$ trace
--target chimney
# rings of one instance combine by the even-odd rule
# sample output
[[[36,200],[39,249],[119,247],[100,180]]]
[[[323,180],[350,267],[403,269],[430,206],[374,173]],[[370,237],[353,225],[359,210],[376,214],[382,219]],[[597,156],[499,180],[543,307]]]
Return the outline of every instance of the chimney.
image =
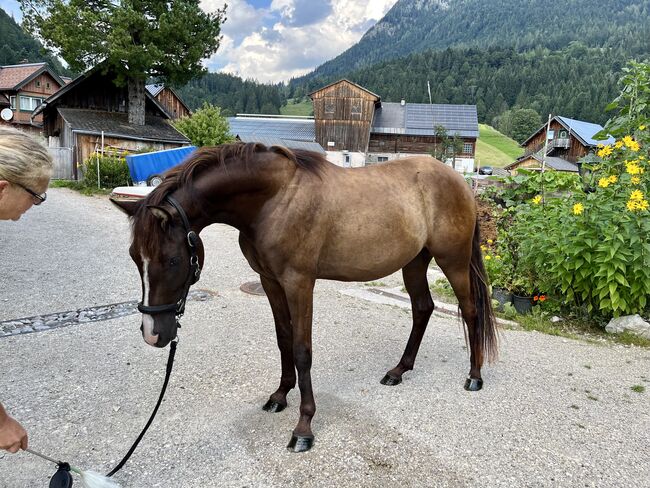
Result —
[[[406,102],[405,99],[401,99],[401,103],[400,101],[401,106],[405,106]]]

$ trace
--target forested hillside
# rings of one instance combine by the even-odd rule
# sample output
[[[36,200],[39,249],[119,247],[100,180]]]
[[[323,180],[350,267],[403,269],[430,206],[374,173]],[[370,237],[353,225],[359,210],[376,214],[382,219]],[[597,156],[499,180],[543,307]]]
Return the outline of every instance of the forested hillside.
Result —
[[[514,49],[492,48],[481,50],[472,48],[422,52],[346,73],[345,77],[378,94],[386,101],[399,101],[403,98],[409,102],[428,103],[427,79],[430,83],[433,103],[476,104],[480,122],[491,124],[494,118],[513,106],[532,108],[540,114],[554,113],[573,118],[601,123],[606,121],[605,107],[618,93],[616,85],[625,58],[621,50],[589,49],[579,43],[575,42],[559,52],[540,48],[520,54]],[[313,79],[300,85],[292,85],[289,96],[298,97],[340,77],[339,76]]]
[[[572,41],[578,41],[589,47],[613,48],[625,52],[627,57],[646,56],[650,51],[650,0],[399,0],[385,16],[363,36],[360,41],[342,54],[318,67],[315,71],[295,81],[299,83],[315,78],[339,76],[356,69],[383,61],[430,49],[444,49],[450,47],[510,47],[521,53],[543,47],[556,51],[563,49]]]
[[[53,69],[58,73],[62,75],[70,75],[69,71],[64,69],[60,62],[50,54],[44,51],[43,46],[37,41],[25,33],[21,28],[4,10],[0,9],[0,65],[6,65],[17,64],[24,60],[31,62],[48,62]]]
[[[251,113],[280,114],[279,110],[283,103],[283,92],[282,85],[268,85],[242,79],[232,75],[220,73],[207,73],[203,77],[193,80],[185,86],[179,89],[178,92],[192,110],[199,108],[205,102],[221,107],[225,115],[233,115],[237,113]]]

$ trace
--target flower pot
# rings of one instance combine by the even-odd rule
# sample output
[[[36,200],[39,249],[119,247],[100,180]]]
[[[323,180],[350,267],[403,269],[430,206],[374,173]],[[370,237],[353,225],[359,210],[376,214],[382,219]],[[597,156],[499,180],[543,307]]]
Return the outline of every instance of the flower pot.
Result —
[[[533,298],[529,296],[520,296],[515,294],[513,297],[513,304],[516,311],[520,314],[526,314],[532,311],[533,302]]]
[[[512,303],[513,294],[506,290],[501,288],[493,288],[492,293],[492,297],[499,303],[498,308],[499,312],[504,310],[504,305],[508,303]]]

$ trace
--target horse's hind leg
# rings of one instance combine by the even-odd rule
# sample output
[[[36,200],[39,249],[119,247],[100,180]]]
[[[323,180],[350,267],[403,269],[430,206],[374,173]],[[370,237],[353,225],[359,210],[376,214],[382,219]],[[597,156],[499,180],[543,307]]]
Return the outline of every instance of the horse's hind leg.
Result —
[[[261,282],[272,309],[275,324],[278,348],[280,349],[282,371],[279,389],[271,395],[269,399],[263,407],[264,410],[271,412],[279,412],[285,409],[287,405],[286,397],[289,391],[296,386],[296,375],[293,354],[293,337],[289,309],[284,291],[277,281],[272,280],[268,278],[261,277]]]
[[[483,382],[481,375],[481,369],[483,362],[483,352],[480,342],[477,326],[478,315],[476,306],[472,298],[471,289],[469,257],[459,260],[448,257],[436,258],[436,261],[447,278],[458,300],[463,319],[467,325],[467,330],[469,338],[470,352],[470,372],[465,384],[465,389],[473,391],[481,390]]]
[[[411,300],[413,320],[413,324],[409,339],[402,357],[397,366],[389,371],[381,381],[382,384],[392,386],[401,383],[403,372],[413,369],[417,353],[419,348],[430,317],[434,309],[434,304],[429,289],[427,277],[428,264],[431,260],[431,254],[424,248],[417,256],[402,269],[404,283]]]

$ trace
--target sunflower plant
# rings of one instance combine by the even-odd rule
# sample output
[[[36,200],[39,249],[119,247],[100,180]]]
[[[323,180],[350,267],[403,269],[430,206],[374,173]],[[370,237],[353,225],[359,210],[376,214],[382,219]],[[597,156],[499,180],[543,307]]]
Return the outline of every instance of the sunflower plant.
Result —
[[[615,142],[601,145],[596,152],[601,161],[588,167],[591,181],[587,192],[577,191],[555,198],[544,195],[539,195],[516,207],[516,213],[507,232],[516,238],[518,259],[524,269],[536,272],[539,287],[555,295],[567,305],[577,306],[592,316],[610,317],[638,313],[648,316],[650,291],[650,70],[649,64],[631,63],[621,81],[623,88],[621,94],[610,107],[619,111],[605,127],[604,132],[615,137]]]

